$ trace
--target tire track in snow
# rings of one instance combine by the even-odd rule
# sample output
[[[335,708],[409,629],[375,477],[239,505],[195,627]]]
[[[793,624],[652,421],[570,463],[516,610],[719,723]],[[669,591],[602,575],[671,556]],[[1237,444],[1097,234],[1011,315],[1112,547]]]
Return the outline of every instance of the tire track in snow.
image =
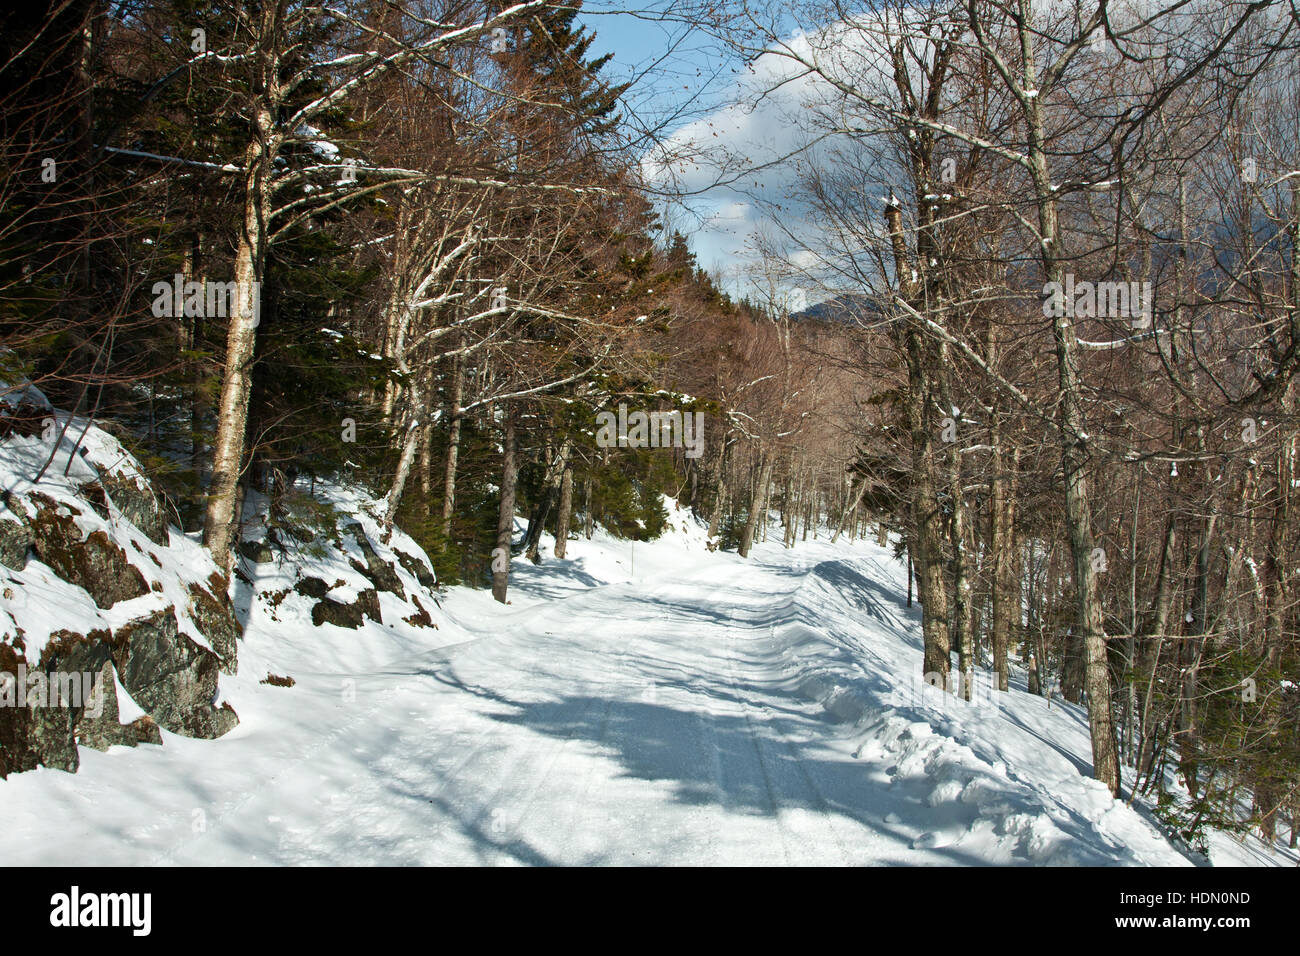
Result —
[[[835,813],[807,766],[803,749],[781,727],[777,718],[764,701],[751,701],[738,682],[736,646],[739,634],[757,635],[760,625],[727,627],[721,636],[724,673],[732,697],[745,722],[781,839],[786,862],[790,863],[790,837],[796,837],[802,849],[812,836],[817,847],[833,848],[841,864],[849,864],[851,856],[834,820]],[[810,802],[817,812],[790,805],[778,795],[784,788],[773,786],[774,768],[783,767],[780,757],[774,758],[770,751],[774,745],[761,730],[753,715],[756,709],[763,715],[762,727],[773,730],[794,769]],[[792,566],[798,573],[799,583],[785,591],[773,593],[769,608],[786,606],[803,585],[811,563],[801,555],[796,555]],[[816,828],[823,832],[821,839],[796,830],[787,819],[792,813],[802,820],[818,820]],[[775,643],[775,624],[767,627]],[[748,668],[762,667],[758,662],[745,662]],[[764,756],[764,746],[769,748],[768,756]],[[789,780],[792,774],[786,773],[782,777]],[[710,597],[721,592],[717,588]]]
[[[369,695],[375,702],[362,711],[353,710],[352,716],[321,737],[316,737],[311,745],[289,761],[277,764],[277,770],[260,785],[249,789],[215,815],[206,816],[204,828],[155,855],[148,865],[177,865],[180,856],[226,828],[232,828],[246,817],[258,800],[279,793],[285,786],[297,782],[293,771],[342,739],[354,742],[358,737],[357,731],[373,723],[375,719],[391,702],[396,693],[407,691],[410,687],[400,687],[395,691],[376,691]],[[481,642],[482,638],[455,645],[448,645],[389,666],[389,679],[410,680],[424,676],[423,671],[436,662],[453,663],[459,654],[458,648],[468,650]],[[383,786],[370,775],[334,794],[333,800],[352,798],[362,792],[379,792]],[[466,755],[453,771],[439,776],[434,797],[461,771],[486,750],[481,744]],[[329,819],[305,832],[311,837],[336,830],[339,825],[337,819]],[[292,815],[292,810],[286,810],[287,801],[276,801],[273,816],[283,819]],[[521,672],[506,689],[507,693],[515,691],[529,675]],[[403,731],[397,742],[405,741],[407,735]],[[385,675],[369,675],[383,681]],[[260,816],[267,821],[271,815]]]
[[[708,660],[716,664],[720,661],[721,675],[728,688],[726,703],[731,714],[744,724],[748,746],[746,752],[752,751],[752,757],[748,762],[737,753],[736,760],[743,762],[737,777],[741,790],[734,790],[729,784],[728,764],[737,761],[728,761],[718,742],[717,723],[720,717],[716,710],[705,709],[702,723],[708,726],[709,768],[721,809],[728,814],[737,815],[741,812],[737,807],[747,799],[744,790],[760,781],[768,810],[767,816],[779,842],[782,862],[787,865],[793,862],[791,851],[792,831],[783,816],[784,805],[774,784],[770,761],[763,754],[763,738],[752,716],[746,696],[741,690],[737,679],[733,644],[737,630],[751,630],[740,625],[719,622],[708,629],[715,652]],[[733,570],[724,584],[711,590],[699,603],[714,607],[725,606],[719,597],[734,578]],[[776,593],[771,603],[775,604],[788,597],[788,593]]]
[[[851,856],[833,821],[835,813],[808,769],[802,748],[781,728],[775,715],[765,702],[752,702],[740,691],[736,676],[736,635],[730,631],[727,636],[726,655],[728,681],[743,713],[760,762],[764,767],[764,777],[775,806],[777,819],[795,812],[801,820],[817,820],[815,828],[823,832],[822,838],[815,840],[820,847],[834,848],[842,865],[850,864]],[[772,775],[768,770],[769,766],[782,767],[781,759],[763,758],[764,744],[770,748],[775,745],[758,730],[753,714],[754,709],[760,711],[764,718],[762,726],[773,731],[788,756],[788,763],[792,764],[810,803],[816,807],[816,813],[804,812],[804,808],[788,806],[777,798],[771,785]],[[814,834],[802,834],[782,818],[781,823],[784,834],[794,834],[803,843]],[[787,851],[789,843],[783,836]]]

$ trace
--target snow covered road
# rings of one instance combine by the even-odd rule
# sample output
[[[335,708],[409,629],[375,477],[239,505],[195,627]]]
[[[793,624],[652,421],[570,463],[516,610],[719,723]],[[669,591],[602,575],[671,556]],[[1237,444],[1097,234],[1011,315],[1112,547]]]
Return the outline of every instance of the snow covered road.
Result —
[[[627,544],[578,543],[576,560],[523,567],[509,607],[496,606],[485,592],[454,589],[440,637],[457,643],[378,656],[369,648],[350,666],[347,645],[367,635],[330,629],[330,655],[319,653],[320,632],[274,643],[254,625],[230,692],[243,723],[221,741],[193,741],[167,734],[164,747],[85,753],[80,774],[41,770],[0,782],[0,864],[764,864],[1187,863],[1146,818],[1116,802],[1086,774],[1087,732],[1080,712],[1014,690],[1001,701],[946,701],[910,682],[919,669],[918,614],[903,607],[903,570],[884,549],[814,543],[792,552],[766,545],[750,563],[678,540],[636,548],[637,580],[625,573]],[[255,683],[266,670],[294,676],[292,689]]]

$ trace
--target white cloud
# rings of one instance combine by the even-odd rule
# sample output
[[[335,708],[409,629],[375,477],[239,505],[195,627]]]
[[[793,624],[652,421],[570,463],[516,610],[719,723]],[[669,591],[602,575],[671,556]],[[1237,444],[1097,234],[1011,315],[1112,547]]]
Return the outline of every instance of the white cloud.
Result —
[[[880,55],[865,49],[863,33],[839,24],[810,33],[797,30],[755,60],[724,97],[725,105],[675,131],[660,148],[646,157],[642,167],[647,180],[666,190],[679,190],[688,213],[674,213],[675,224],[689,236],[702,266],[736,270],[755,260],[755,243],[761,233],[776,235],[769,218],[775,214],[784,226],[797,234],[803,230],[808,210],[798,200],[799,165],[824,147],[810,146],[820,133],[809,120],[814,110],[834,98],[833,88],[786,54],[815,61],[832,74],[854,73],[858,83],[873,71],[880,78]],[[789,251],[795,268],[813,270],[818,257],[796,240]],[[745,280],[732,279],[732,292],[745,292]]]

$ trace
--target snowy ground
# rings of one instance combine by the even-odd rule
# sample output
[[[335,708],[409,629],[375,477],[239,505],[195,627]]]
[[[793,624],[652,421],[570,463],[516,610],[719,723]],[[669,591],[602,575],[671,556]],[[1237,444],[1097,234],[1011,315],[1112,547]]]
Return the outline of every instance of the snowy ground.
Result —
[[[1171,845],[1143,811],[1112,800],[1088,775],[1087,723],[1080,709],[1025,694],[978,692],[970,704],[915,685],[920,663],[918,612],[904,608],[905,572],[889,553],[865,542],[809,542],[790,552],[769,542],[749,561],[705,551],[700,529],[675,512],[673,533],[650,545],[598,539],[571,543],[569,561],[516,562],[509,607],[501,608],[486,592],[455,588],[445,597],[438,631],[315,628],[281,609],[278,622],[257,602],[240,653],[240,675],[221,682],[242,723],[220,741],[195,741],[164,733],[165,746],[83,753],[78,775],[43,769],[0,782],[0,864],[1074,864],[1185,865],[1195,861]],[[1216,863],[1294,864],[1294,855],[1222,837],[1213,842]],[[292,689],[258,684],[270,672],[295,678]]]

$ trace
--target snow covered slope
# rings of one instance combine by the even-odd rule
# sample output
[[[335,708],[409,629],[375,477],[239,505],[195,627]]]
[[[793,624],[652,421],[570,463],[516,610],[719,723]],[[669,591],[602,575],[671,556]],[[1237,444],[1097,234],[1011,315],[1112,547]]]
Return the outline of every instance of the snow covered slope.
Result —
[[[169,527],[168,515],[133,458],[114,437],[87,422],[51,408],[40,393],[28,386],[24,403],[0,406],[0,611],[0,777],[41,765],[76,770],[82,748],[159,742],[158,727],[201,738],[218,737],[238,722],[236,713],[220,701],[218,673],[235,671],[240,627],[215,564],[205,549]]]
[[[238,677],[222,681],[242,723],[217,742],[166,737],[166,747],[87,754],[78,776],[40,770],[0,782],[0,863],[265,863],[1050,864],[1186,865],[1197,862],[1172,845],[1144,812],[1115,801],[1088,776],[1088,733],[1082,710],[1028,695],[1020,685],[997,701],[980,692],[970,704],[915,685],[921,657],[918,613],[904,608],[904,571],[888,552],[863,542],[808,542],[789,552],[775,542],[759,546],[750,561],[705,550],[703,529],[674,510],[670,534],[649,546],[597,537],[570,543],[569,561],[515,562],[507,608],[483,591],[452,588],[434,614],[438,628],[403,629],[388,615],[354,629],[309,626],[303,607],[243,596],[248,621]],[[1293,856],[1221,838],[1213,848],[1219,862],[1294,863]],[[292,688],[258,683],[267,671],[295,679]]]

